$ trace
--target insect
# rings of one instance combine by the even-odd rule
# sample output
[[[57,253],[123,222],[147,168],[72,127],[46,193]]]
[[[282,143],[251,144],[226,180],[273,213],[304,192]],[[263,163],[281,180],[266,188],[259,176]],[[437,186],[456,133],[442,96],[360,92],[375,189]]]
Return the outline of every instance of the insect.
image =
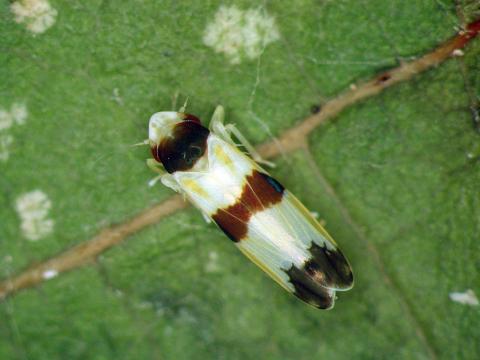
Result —
[[[213,115],[209,128],[204,127],[196,116],[186,113],[184,106],[177,112],[156,112],[149,120],[149,143],[153,159],[147,159],[147,165],[160,174],[150,184],[160,180],[163,184],[181,194],[202,212],[207,221],[213,221],[243,253],[285,289],[307,303],[321,309],[331,309],[334,305],[336,291],[349,290],[353,285],[353,275],[349,262],[330,236],[298,199],[262,168],[258,163],[266,163],[233,124],[224,125],[224,107],[218,106]],[[249,151],[250,156],[241,151],[232,140],[232,135]]]

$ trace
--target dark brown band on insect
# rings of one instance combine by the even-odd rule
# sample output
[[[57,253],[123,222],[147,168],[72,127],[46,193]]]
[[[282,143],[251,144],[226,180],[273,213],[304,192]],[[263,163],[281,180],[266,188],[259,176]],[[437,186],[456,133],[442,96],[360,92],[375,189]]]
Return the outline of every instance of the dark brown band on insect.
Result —
[[[157,161],[161,162],[168,173],[172,173],[178,171],[186,171],[191,169],[195,164],[205,153],[207,146],[207,139],[209,134],[209,130],[201,125],[197,117],[197,120],[189,119],[175,125],[170,136],[165,137],[157,146],[152,146],[151,151],[153,156]]]
[[[199,124],[201,124],[201,123],[200,119],[196,116],[191,114],[185,113],[181,113],[181,116],[183,120],[187,121],[193,121]]]
[[[261,211],[281,201],[283,196],[284,188],[280,183],[268,175],[253,169],[252,174],[247,177],[240,198],[232,205],[224,209],[220,209],[211,217],[232,241],[237,242],[246,236],[248,229],[248,221],[256,212]]]

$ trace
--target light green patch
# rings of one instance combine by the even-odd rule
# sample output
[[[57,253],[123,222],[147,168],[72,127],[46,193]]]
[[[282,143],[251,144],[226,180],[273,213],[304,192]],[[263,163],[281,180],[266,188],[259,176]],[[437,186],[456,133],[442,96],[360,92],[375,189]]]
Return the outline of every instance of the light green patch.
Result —
[[[419,359],[428,358],[428,351],[417,335],[419,327],[439,358],[475,358],[480,351],[479,308],[452,302],[448,293],[471,289],[480,294],[479,137],[472,125],[466,83],[477,96],[480,90],[478,39],[464,55],[348,110],[332,123],[315,132],[310,139],[310,154],[299,152],[275,159],[278,166],[272,173],[325,221],[327,229],[350,258],[357,279],[353,290],[340,294],[334,309],[328,313],[309,308],[283,290],[246,259],[214,225],[207,225],[195,209],[185,210],[140,233],[100,257],[96,265],[51,279],[40,287],[22,292],[0,304],[0,359],[188,359],[197,358],[256,359]],[[0,274],[2,278],[88,239],[106,226],[120,223],[173,193],[160,185],[148,188],[152,173],[145,165],[148,149],[130,146],[146,138],[148,119],[154,112],[171,109],[171,97],[178,91],[189,98],[189,110],[207,121],[218,103],[226,107],[226,122],[233,122],[254,144],[268,140],[307,116],[312,105],[339,93],[353,82],[371,77],[402,59],[418,57],[452,36],[458,24],[454,1],[390,2],[376,0],[271,2],[266,5],[267,14],[275,17],[281,39],[268,45],[259,59],[233,64],[203,44],[203,32],[223,2],[63,2],[51,0],[51,6],[58,11],[55,24],[44,33],[34,36],[14,20],[8,2],[0,4],[0,109],[20,101],[29,109],[24,125],[11,127],[8,132],[15,140],[9,148],[9,161],[0,165]],[[49,216],[55,223],[54,232],[33,243],[22,238],[14,199],[37,188],[47,194],[52,204]],[[238,1],[233,4],[244,10],[259,6],[256,2]],[[207,268],[212,253],[218,254],[214,273]],[[376,261],[371,248],[377,249],[384,268]],[[336,194],[331,195],[319,172],[324,176]],[[405,305],[411,309],[413,319],[405,314]],[[465,76],[459,64],[465,62]]]

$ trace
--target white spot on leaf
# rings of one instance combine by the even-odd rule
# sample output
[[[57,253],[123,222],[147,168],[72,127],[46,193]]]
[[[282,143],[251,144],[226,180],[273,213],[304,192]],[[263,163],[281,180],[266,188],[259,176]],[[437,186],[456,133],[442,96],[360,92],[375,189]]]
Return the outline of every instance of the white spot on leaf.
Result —
[[[460,49],[456,49],[452,52],[452,56],[460,57],[464,56],[464,52]]]
[[[452,301],[460,303],[465,305],[478,306],[480,303],[473,290],[469,289],[468,289],[464,292],[453,292],[449,294],[449,296]]]
[[[260,9],[251,9],[244,11],[234,6],[229,7],[221,6],[218,10],[212,23],[209,24],[205,30],[203,40],[206,45],[213,48],[216,52],[224,54],[232,64],[239,64],[243,56],[249,59],[254,59],[260,56],[264,48],[269,44],[279,39],[280,35],[273,17],[268,15]]]
[[[16,123],[18,125],[23,125],[28,115],[28,111],[24,103],[13,103],[9,112],[4,109],[0,109],[0,161],[5,162],[9,159],[9,151],[10,147],[14,140],[12,136],[8,134],[8,130]]]
[[[10,146],[13,142],[13,138],[11,135],[7,134],[2,134],[0,131],[0,161],[6,162],[8,160],[9,156],[9,152]]]
[[[45,271],[44,271],[42,275],[43,279],[48,280],[53,278],[57,276],[58,276],[58,271],[55,269],[49,269]]]
[[[47,0],[19,0],[13,3],[10,6],[12,12],[15,16],[15,21],[18,23],[25,24],[28,30],[35,34],[39,34],[44,32],[54,24],[57,16],[57,10],[53,8]]]
[[[21,103],[13,103],[10,110],[10,115],[13,121],[14,121],[19,125],[23,125],[28,115],[28,112],[25,104]]]
[[[13,122],[12,116],[11,116],[10,112],[5,111],[4,109],[0,109],[0,131],[8,129],[12,126]]]
[[[205,271],[209,273],[213,273],[221,271],[218,263],[218,253],[214,251],[210,251],[208,255],[208,260],[205,265]]]
[[[51,206],[51,202],[45,193],[40,190],[34,190],[34,191],[26,193],[17,198],[16,203],[16,210],[21,220],[21,230],[25,238],[34,241],[41,239],[53,231],[54,223],[52,219],[47,218]]]

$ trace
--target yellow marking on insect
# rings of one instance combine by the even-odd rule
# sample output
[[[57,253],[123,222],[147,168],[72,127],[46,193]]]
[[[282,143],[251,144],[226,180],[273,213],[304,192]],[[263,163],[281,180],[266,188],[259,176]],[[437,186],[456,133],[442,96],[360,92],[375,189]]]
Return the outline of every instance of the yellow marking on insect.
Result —
[[[231,168],[235,168],[235,165],[232,159],[228,155],[220,146],[216,146],[214,150],[214,154],[219,162],[224,163],[222,164]]]
[[[182,179],[182,184],[184,187],[192,192],[193,192],[200,196],[205,198],[208,197],[208,193],[202,188],[198,182],[192,179],[184,179],[183,181]]]

